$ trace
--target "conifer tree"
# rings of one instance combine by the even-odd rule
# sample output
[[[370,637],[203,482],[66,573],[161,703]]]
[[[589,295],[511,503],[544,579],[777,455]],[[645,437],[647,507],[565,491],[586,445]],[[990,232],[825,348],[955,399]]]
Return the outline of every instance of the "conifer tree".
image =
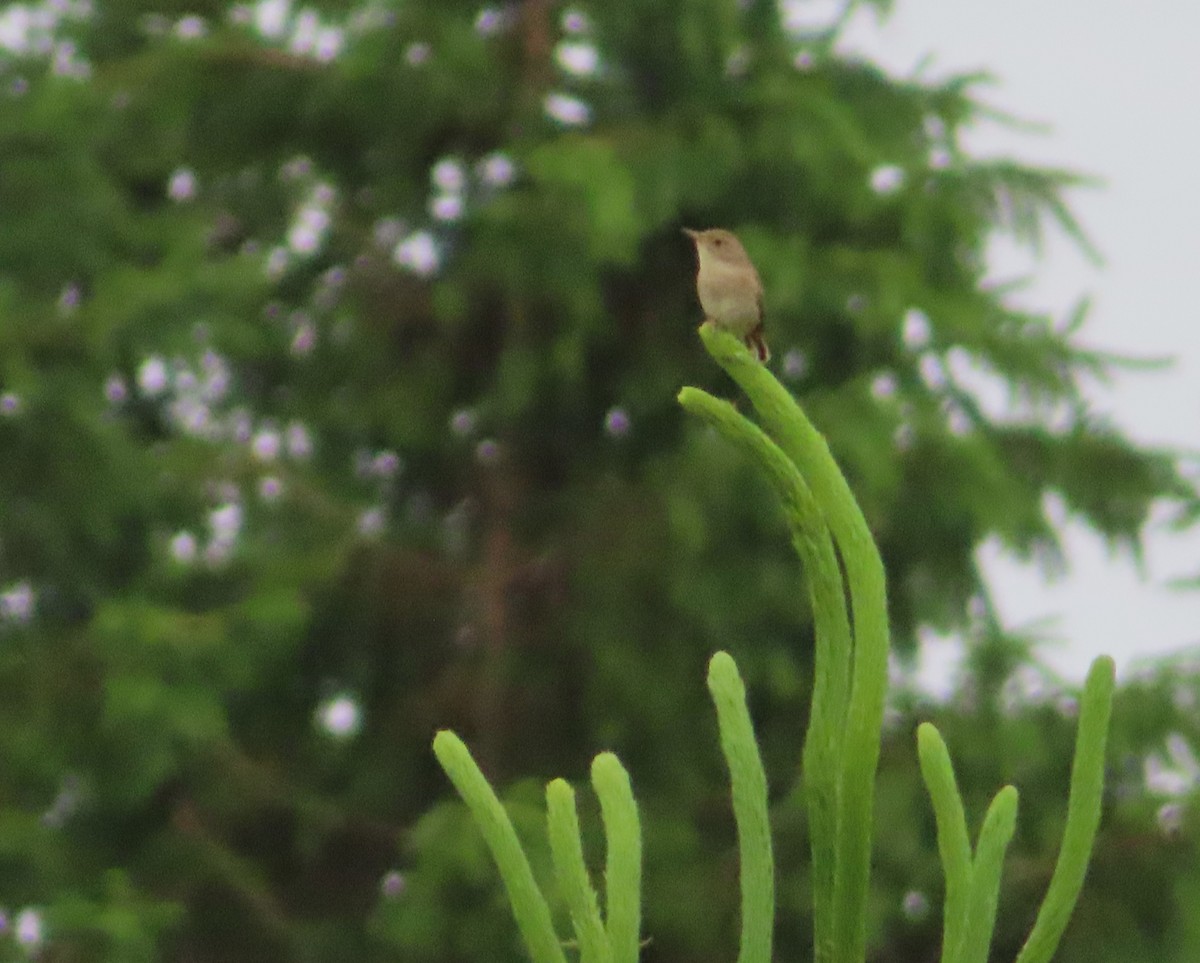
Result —
[[[800,893],[805,871],[800,809],[787,800],[811,644],[792,628],[807,617],[780,517],[743,461],[683,418],[673,400],[683,383],[729,393],[699,346],[688,226],[736,229],[760,269],[775,360],[843,465],[885,555],[896,641],[911,653],[918,627],[968,634],[987,652],[1012,652],[974,557],[985,538],[1043,562],[1061,555],[1047,494],[1115,544],[1137,549],[1155,504],[1195,505],[1172,457],[1135,444],[1092,412],[1083,385],[1122,364],[1082,340],[1082,317],[1028,311],[986,278],[985,242],[999,232],[1034,245],[1048,228],[1085,241],[1064,200],[1079,175],[972,157],[959,146],[963,129],[990,120],[977,77],[899,78],[838,53],[838,28],[797,34],[768,0],[611,0],[596,4],[437,2],[46,2],[3,11],[10,46],[0,59],[0,606],[2,903],[40,908],[61,959],[520,959],[484,860],[427,751],[435,727],[462,731],[521,818],[537,818],[516,775],[569,772],[601,748],[616,749],[634,774],[648,827],[647,925],[655,961],[727,959],[735,890],[720,861],[730,842],[710,733],[702,731],[704,664],[718,646],[732,650],[747,678],[785,834],[781,893]],[[783,924],[803,946],[800,896]],[[933,840],[905,838],[929,865]],[[908,858],[885,840],[881,860]],[[1069,726],[1054,747],[1069,758]]]

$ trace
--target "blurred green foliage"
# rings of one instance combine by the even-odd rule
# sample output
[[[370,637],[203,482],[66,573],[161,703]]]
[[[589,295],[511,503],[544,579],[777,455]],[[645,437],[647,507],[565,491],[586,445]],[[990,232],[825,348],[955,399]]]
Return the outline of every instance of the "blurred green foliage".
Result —
[[[648,961],[730,959],[737,901],[732,822],[699,680],[712,650],[729,648],[745,675],[776,802],[782,954],[809,944],[805,826],[793,783],[810,677],[808,615],[779,512],[743,460],[680,416],[673,397],[685,382],[727,391],[696,341],[691,252],[678,229],[719,225],[739,231],[763,274],[774,356],[846,471],[885,555],[896,645],[911,654],[919,627],[963,634],[972,651],[960,693],[947,706],[900,699],[883,752],[872,945],[879,961],[928,960],[936,950],[936,850],[910,738],[916,718],[936,720],[957,762],[971,818],[1002,781],[1024,793],[997,936],[1002,960],[1013,955],[1052,868],[1073,727],[1053,698],[1015,698],[1032,660],[995,618],[973,553],[986,537],[1043,562],[1060,553],[1047,494],[1116,544],[1136,549],[1155,503],[1196,511],[1172,457],[1136,446],[1091,411],[1081,386],[1120,363],[1081,345],[1074,325],[1020,308],[985,278],[984,245],[998,230],[1035,244],[1046,223],[1078,233],[1061,198],[1076,176],[969,157],[957,145],[963,127],[987,118],[973,78],[898,78],[838,53],[836,29],[789,35],[766,0],[614,0],[601,4],[411,2],[48,2],[4,7],[0,83],[0,891],[12,952],[38,921],[47,960],[519,960],[517,938],[485,851],[427,751],[436,727],[459,730],[535,842],[544,776],[578,776],[597,749],[617,750],[633,776],[646,825]],[[1182,960],[1200,956],[1188,778],[1165,815],[1146,770],[1192,772],[1198,672],[1186,665],[1136,683],[1119,694],[1112,737],[1120,767],[1089,880],[1060,960]]]

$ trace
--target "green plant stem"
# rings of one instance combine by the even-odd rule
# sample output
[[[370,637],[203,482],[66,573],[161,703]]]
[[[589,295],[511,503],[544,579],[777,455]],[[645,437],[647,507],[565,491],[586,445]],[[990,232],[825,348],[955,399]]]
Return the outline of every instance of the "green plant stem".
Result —
[[[548,835],[556,874],[571,917],[580,953],[581,963],[612,963],[612,954],[600,912],[596,893],[590,880],[583,852],[574,790],[564,779],[554,779],[546,788]]]
[[[745,690],[733,660],[726,652],[717,652],[709,662],[708,685],[717,712],[721,747],[730,771],[733,806],[739,842],[742,901],[742,922],[738,963],[771,963],[774,914],[774,870],[768,815],[767,783],[746,703]]]
[[[971,877],[971,850],[965,815],[949,753],[939,731],[931,723],[922,723],[918,729],[918,751],[921,771],[934,808],[937,827],[938,844],[945,882],[942,963],[961,963],[961,947],[966,919]]]
[[[853,667],[839,793],[841,815],[839,819],[833,915],[835,963],[861,963],[866,954],[866,918],[870,863],[875,772],[878,763],[887,681],[888,628],[884,567],[865,520],[825,441],[787,390],[732,336],[706,323],[699,330],[708,352],[746,392],[769,433],[797,467],[822,509],[843,562],[850,594],[854,640]]]
[[[1088,674],[1081,701],[1076,749],[1072,769],[1067,818],[1062,845],[1045,899],[1029,936],[1017,958],[1017,963],[1049,963],[1072,913],[1082,886],[1100,818],[1103,788],[1105,753],[1115,678],[1115,668],[1111,657],[1100,657],[1093,662]]]
[[[763,431],[735,410],[732,405],[696,388],[684,388],[679,395],[681,406],[712,424],[723,436],[749,453],[762,467],[781,500],[793,537],[793,542],[805,568],[814,613],[816,646],[813,697],[803,763],[805,794],[809,814],[814,898],[814,942],[816,963],[828,963],[834,955],[832,923],[837,831],[839,812],[838,791],[848,692],[851,643],[844,588],[828,528],[811,492],[793,463]]]
[[[482,833],[500,873],[520,931],[533,963],[566,963],[566,958],[554,929],[549,907],[538,887],[515,831],[502,805],[460,738],[448,729],[437,733],[433,742],[434,753],[456,789],[467,805]]]
[[[614,753],[600,753],[593,761],[591,771],[592,783],[600,804],[606,839],[605,894],[606,931],[614,963],[637,963],[640,947],[641,903],[641,833],[637,808],[628,774]]]
[[[971,870],[970,886],[959,957],[960,963],[986,963],[995,924],[999,892],[1004,858],[1015,828],[1018,805],[1018,792],[1013,786],[1005,786],[994,798],[985,817]]]

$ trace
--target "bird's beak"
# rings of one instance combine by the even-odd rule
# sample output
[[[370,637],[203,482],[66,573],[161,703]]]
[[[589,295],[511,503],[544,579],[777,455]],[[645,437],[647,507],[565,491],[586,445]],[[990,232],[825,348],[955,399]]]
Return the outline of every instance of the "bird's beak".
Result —
[[[682,228],[682,233],[687,236],[694,241],[697,239],[700,232],[692,229]]]

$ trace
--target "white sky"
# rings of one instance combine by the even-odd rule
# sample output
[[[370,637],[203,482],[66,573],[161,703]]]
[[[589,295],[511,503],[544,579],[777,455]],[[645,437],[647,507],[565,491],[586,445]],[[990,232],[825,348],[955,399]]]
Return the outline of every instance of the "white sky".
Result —
[[[987,101],[1024,119],[1050,124],[1051,133],[1033,136],[990,126],[973,132],[966,144],[974,154],[1006,154],[1024,161],[1079,170],[1100,176],[1107,186],[1073,195],[1073,208],[1106,260],[1094,269],[1065,242],[1054,238],[1023,302],[1062,315],[1085,293],[1093,296],[1093,308],[1082,336],[1089,344],[1123,353],[1174,357],[1175,365],[1166,373],[1126,374],[1095,400],[1138,442],[1200,452],[1200,303],[1195,282],[1200,251],[1200,47],[1200,4],[1181,0],[1150,0],[1143,4],[1098,0],[1081,5],[1060,0],[896,0],[894,14],[881,24],[866,12],[856,17],[842,45],[901,75],[911,73],[923,56],[934,55],[927,77],[983,69],[999,81],[981,92]],[[988,545],[981,552],[1001,612],[1010,627],[1037,624],[1056,640],[1041,649],[1044,660],[1071,679],[1081,679],[1091,659],[1104,652],[1115,656],[1119,678],[1136,659],[1172,652],[1200,641],[1200,591],[1178,592],[1164,585],[1171,577],[1200,574],[1200,531],[1181,537],[1157,529],[1149,540],[1144,579],[1128,559],[1110,557],[1100,540],[1077,525],[1069,525],[1064,542],[1072,572],[1050,583],[1037,569],[1019,565]],[[924,648],[919,678],[935,691],[945,691],[959,647],[943,639]],[[992,261],[996,275],[1008,277],[1024,273],[1029,263],[998,247]]]

